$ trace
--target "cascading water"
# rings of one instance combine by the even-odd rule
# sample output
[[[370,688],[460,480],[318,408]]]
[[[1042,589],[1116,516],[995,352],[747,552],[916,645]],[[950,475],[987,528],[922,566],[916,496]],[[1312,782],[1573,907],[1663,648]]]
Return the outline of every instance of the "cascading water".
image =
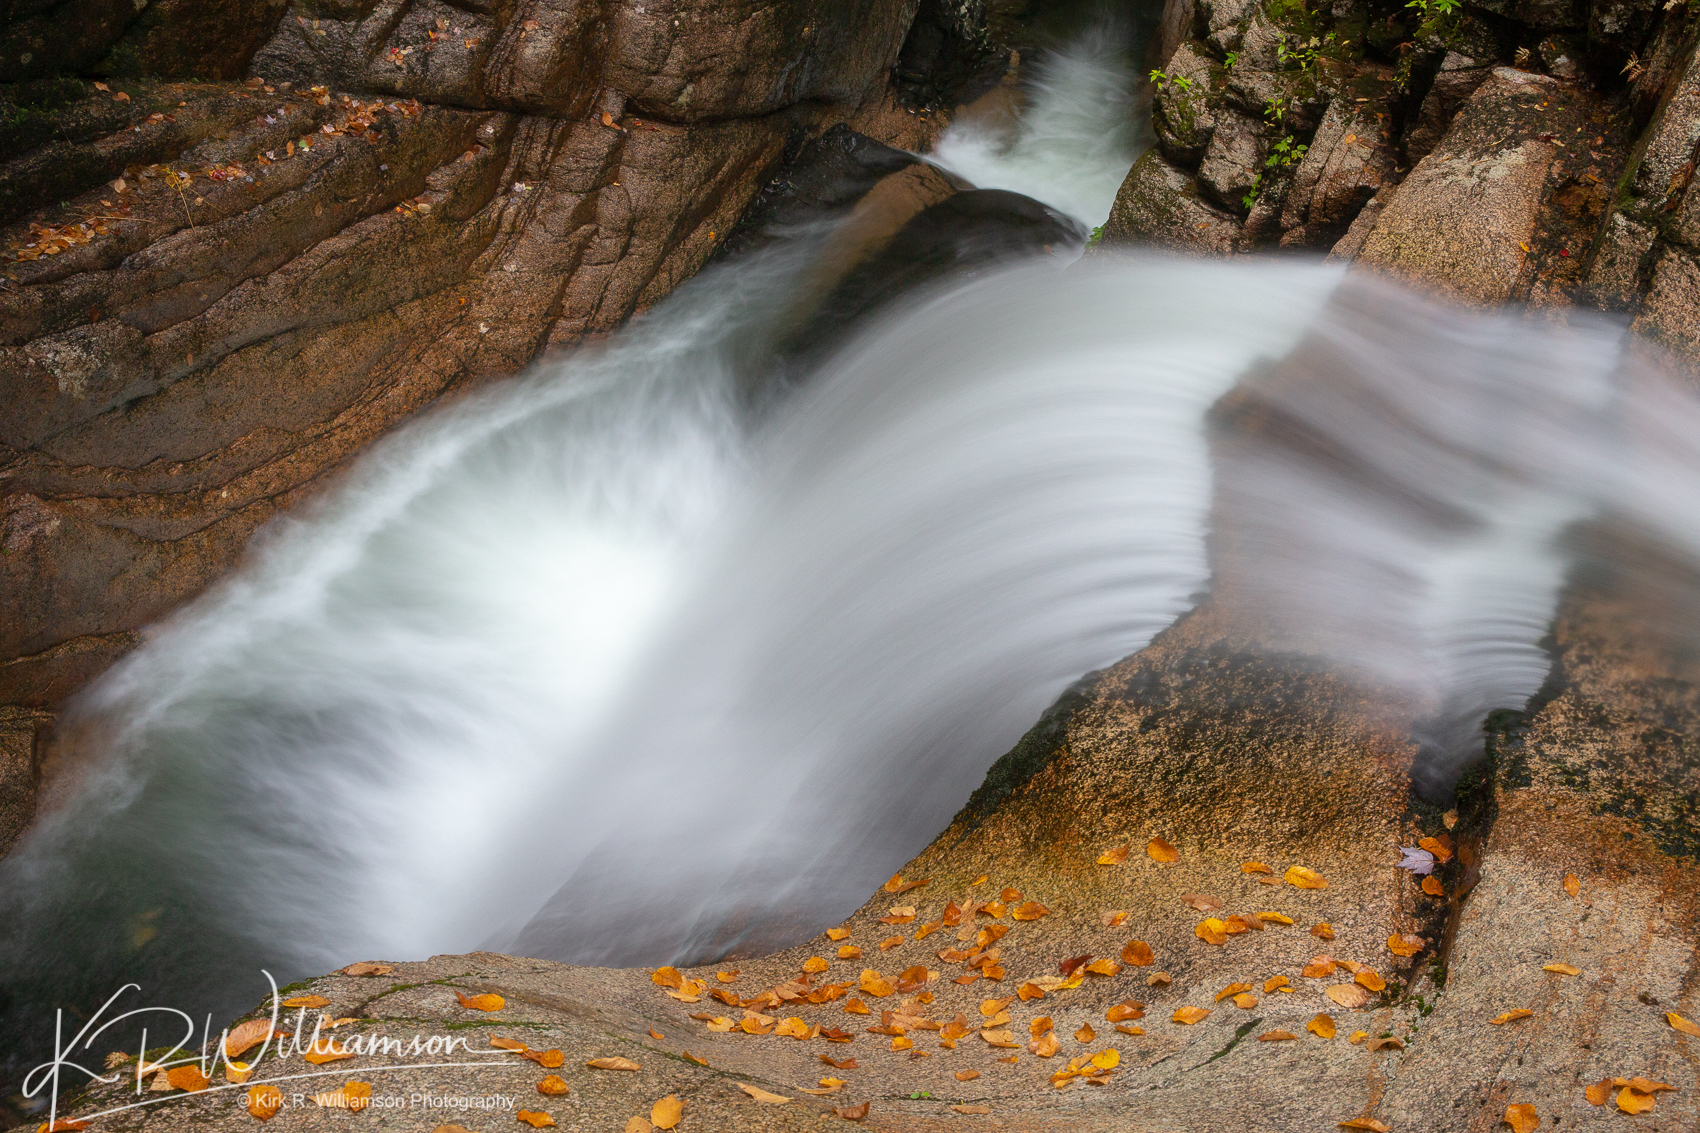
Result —
[[[1046,260],[933,294],[873,322],[788,397],[752,415],[741,392],[768,370],[814,244],[802,239],[705,275],[610,343],[442,411],[379,444],[334,494],[270,529],[239,574],[172,619],[80,700],[66,728],[78,759],[28,840],[0,866],[0,968],[8,985],[7,1034],[34,1037],[45,1001],[98,999],[132,976],[161,1000],[228,1013],[261,996],[260,966],[289,977],[360,960],[493,947],[587,962],[652,963],[803,936],[845,912],[941,828],[987,767],[1072,679],[1143,646],[1217,575],[1273,625],[1278,646],[1314,653],[1434,706],[1436,780],[1469,751],[1448,729],[1533,694],[1545,670],[1538,644],[1566,566],[1557,537],[1576,520],[1617,512],[1698,553],[1700,523],[1669,485],[1700,468],[1700,409],[1646,368],[1625,363],[1618,329],[1459,313],[1325,265],[1097,258],[1069,268]],[[1289,433],[1236,430],[1234,399],[1251,399]]]

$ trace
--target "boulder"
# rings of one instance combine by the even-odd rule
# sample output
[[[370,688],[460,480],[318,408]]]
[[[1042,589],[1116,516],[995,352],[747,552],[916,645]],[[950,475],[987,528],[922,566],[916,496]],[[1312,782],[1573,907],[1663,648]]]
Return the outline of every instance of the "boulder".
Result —
[[[1148,245],[1180,251],[1222,255],[1232,251],[1239,234],[1240,219],[1201,199],[1196,181],[1170,164],[1154,148],[1138,158],[1121,187],[1101,234],[1105,245],[1120,243]]]
[[[1321,247],[1335,244],[1373,195],[1394,181],[1396,162],[1394,150],[1381,123],[1352,104],[1336,99],[1326,112],[1296,172],[1286,196],[1280,222],[1284,233],[1280,239],[1282,247]]]

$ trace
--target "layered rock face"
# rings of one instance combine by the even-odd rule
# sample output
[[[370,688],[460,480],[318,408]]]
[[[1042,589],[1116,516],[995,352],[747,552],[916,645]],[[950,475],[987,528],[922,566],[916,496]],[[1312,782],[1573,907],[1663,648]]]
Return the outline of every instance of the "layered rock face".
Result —
[[[898,105],[890,78],[916,16],[917,0],[692,0],[444,5],[433,0],[241,5],[18,2],[3,17],[0,155],[0,681],[6,782],[30,780],[44,714],[136,642],[138,631],[220,577],[258,527],[302,498],[365,444],[439,397],[621,324],[695,272],[724,240],[759,189],[802,140],[842,121],[895,146],[920,148],[931,126]],[[959,59],[981,10],[927,2],[914,67]]]

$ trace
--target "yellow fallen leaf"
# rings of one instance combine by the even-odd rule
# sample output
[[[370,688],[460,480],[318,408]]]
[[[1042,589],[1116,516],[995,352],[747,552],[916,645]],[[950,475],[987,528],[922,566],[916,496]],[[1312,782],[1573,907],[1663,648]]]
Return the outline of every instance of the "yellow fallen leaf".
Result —
[[[1566,963],[1554,963],[1543,966],[1543,970],[1546,971],[1564,975],[1573,976],[1581,974],[1581,969]]]
[[[1539,1127],[1539,1118],[1535,1107],[1527,1103],[1520,1103],[1507,1106],[1503,1119],[1504,1123],[1510,1126],[1514,1133],[1531,1133]]]
[[[1673,1028],[1690,1035],[1700,1037],[1700,1025],[1674,1012],[1668,1012],[1666,1016],[1668,1024]]]
[[[1269,1031],[1258,1037],[1258,1041],[1263,1042],[1286,1041],[1297,1041],[1297,1036],[1289,1032],[1282,1030]]]
[[[1409,957],[1414,955],[1426,945],[1426,941],[1423,937],[1410,934],[1395,934],[1389,936],[1387,940],[1388,949],[1396,955],[1403,957]]]
[[[1242,873],[1251,874],[1272,874],[1273,872],[1269,866],[1264,863],[1256,861],[1248,861],[1241,864]]]
[[[1306,1026],[1306,1030],[1324,1039],[1332,1039],[1337,1033],[1335,1024],[1331,1016],[1324,1014],[1317,1014]]]
[[[1580,883],[1578,878],[1573,874],[1567,874],[1564,879],[1563,886],[1568,895],[1574,898],[1578,897],[1580,892]]]
[[[1328,882],[1317,872],[1304,866],[1294,865],[1289,867],[1282,878],[1288,883],[1298,888],[1309,889],[1324,889],[1328,887]]]
[[[721,983],[731,983],[735,981],[739,974],[738,970],[732,970],[730,971],[722,971],[716,973],[716,980]],[[833,932],[838,930],[829,930],[828,936]]]
[[[1251,985],[1247,983],[1234,983],[1229,985],[1216,994],[1215,1001],[1219,1002],[1226,998],[1251,990]]]
[[[1015,1039],[1014,1035],[1008,1030],[983,1030],[979,1032],[982,1040],[994,1048],[1007,1049],[1018,1049],[1021,1045]]]
[[[1029,1051],[1038,1057],[1047,1058],[1053,1057],[1060,1048],[1060,1043],[1053,1031],[1048,1029],[1043,1032],[1034,1036],[1028,1044]]]
[[[505,1007],[505,1001],[502,996],[491,993],[467,996],[457,989],[455,994],[462,1008],[484,1012],[493,1012],[501,1010]]]
[[[1171,863],[1178,862],[1180,856],[1177,850],[1170,843],[1159,837],[1155,837],[1148,843],[1147,852],[1151,859],[1160,863]]]
[[[1242,993],[1233,997],[1232,1001],[1237,1008],[1248,1010],[1259,1005],[1259,1000],[1254,996],[1249,993]]]
[[[271,1085],[260,1085],[251,1088],[245,1095],[245,1104],[248,1112],[258,1120],[265,1121],[277,1115],[282,1105],[282,1093],[278,1087]]]
[[[566,1081],[557,1075],[549,1075],[537,1083],[536,1088],[539,1093],[549,1096],[562,1096],[570,1093],[570,1086]]]
[[[836,927],[826,930],[825,934],[830,940],[837,941],[841,941],[847,938],[850,934],[850,929],[843,927]]]
[[[1147,976],[1147,982],[1148,986],[1154,986],[1167,985],[1172,983],[1172,977],[1167,971],[1160,971]]]
[[[1386,986],[1384,978],[1372,970],[1365,968],[1358,971],[1354,977],[1354,981],[1370,991],[1377,992],[1384,990]]]
[[[1257,911],[1256,916],[1263,922],[1271,922],[1286,925],[1291,925],[1295,923],[1294,919],[1282,913],[1273,911]]]
[[[1360,1008],[1369,1002],[1371,993],[1363,987],[1355,983],[1334,985],[1326,989],[1325,994],[1333,1001],[1342,1007],[1349,1009]]]
[[[1108,1022],[1117,1023],[1140,1018],[1144,1015],[1143,1004],[1135,1000],[1129,999],[1110,1007],[1105,1014]]]
[[[1628,1079],[1626,1083],[1621,1083],[1638,1092],[1651,1094],[1661,1091],[1672,1091],[1674,1087],[1665,1083],[1651,1081],[1643,1077],[1638,1076]],[[1614,1079],[1614,1084],[1618,1084]]]
[[[1314,926],[1310,931],[1312,935],[1317,937],[1326,941],[1331,941],[1335,939],[1335,934],[1331,926],[1328,922],[1320,922]]]
[[[1089,973],[1106,977],[1115,976],[1121,969],[1121,965],[1107,958],[1100,958],[1086,965],[1084,970]]]
[[[1128,859],[1130,847],[1125,844],[1105,851],[1097,860],[1096,865],[1115,865],[1124,863]]]
[[[1519,1008],[1508,1011],[1488,1021],[1493,1025],[1502,1025],[1508,1022],[1533,1016],[1532,1010]]]
[[[1195,929],[1195,936],[1210,944],[1219,946],[1225,943],[1227,939],[1226,924],[1221,920],[1213,917],[1204,919]]]
[[[1445,896],[1443,884],[1432,875],[1425,876],[1421,884],[1421,889],[1432,897],[1441,897]]]
[[[1348,1042],[1355,1045],[1362,1043],[1368,1036],[1368,1031],[1359,1030],[1353,1032],[1347,1039]]]
[[[1013,910],[1011,914],[1012,918],[1017,921],[1032,921],[1037,920],[1049,914],[1050,910],[1042,904],[1036,901],[1028,901]]]
[[[1115,1048],[1107,1048],[1091,1056],[1090,1061],[1092,1065],[1102,1070],[1114,1069],[1119,1064],[1120,1058],[1119,1050]]]
[[[564,1053],[559,1049],[552,1049],[540,1051],[527,1049],[521,1052],[521,1056],[534,1062],[544,1069],[555,1069],[561,1067],[564,1063]]]
[[[629,1118],[622,1133],[652,1133],[653,1128],[646,1119],[640,1116],[634,1116]],[[431,1133],[437,1133],[434,1129]]]
[[[1616,1104],[1621,1111],[1631,1114],[1637,1114],[1651,1110],[1656,1106],[1655,1098],[1650,1094],[1639,1092],[1628,1086],[1624,1086],[1617,1095]]]
[[[516,1119],[534,1128],[556,1127],[556,1123],[551,1115],[542,1111],[534,1111],[522,1109],[516,1113]]]
[[[738,1083],[738,1087],[755,1100],[771,1104],[786,1104],[792,1099],[766,1091],[747,1083]]]
[[[1149,966],[1154,963],[1154,954],[1149,944],[1140,940],[1132,940],[1121,950],[1121,958],[1123,962],[1134,966]]]
[[[652,982],[657,985],[677,990],[682,986],[683,978],[680,972],[672,966],[662,966],[652,973]]]
[[[323,996],[313,995],[306,995],[286,999],[281,1002],[283,1007],[317,1009],[328,1005],[331,1001]]]
[[[602,1057],[590,1060],[585,1063],[588,1068],[604,1070],[633,1071],[642,1070],[640,1065],[623,1057],[613,1056],[615,1057]]]
[[[340,1047],[332,1041],[326,1039],[323,1043],[315,1045],[304,1057],[307,1062],[316,1065],[322,1065],[327,1063],[355,1057],[354,1053],[344,1047]]]
[[[1278,975],[1272,977],[1265,981],[1263,988],[1264,994],[1269,994],[1274,992],[1279,988],[1285,987],[1289,986],[1290,982],[1287,977]]]
[[[1210,1010],[1194,1006],[1184,1006],[1179,1008],[1173,1013],[1171,1021],[1178,1024],[1189,1025],[1195,1024],[1212,1014]]]
[[[912,1049],[913,1041],[904,1035],[900,1035],[893,1038],[890,1045],[890,1049],[894,1051],[900,1051]]]
[[[1352,1129],[1368,1130],[1372,1133],[1391,1133],[1391,1127],[1373,1118],[1361,1117],[1339,1122],[1337,1127]]]
[[[822,957],[816,956],[805,960],[801,969],[806,973],[815,974],[826,972],[829,968],[829,962]]]
[[[654,1103],[649,1120],[656,1129],[669,1130],[678,1125],[682,1115],[683,1102],[675,1095],[669,1095]]]

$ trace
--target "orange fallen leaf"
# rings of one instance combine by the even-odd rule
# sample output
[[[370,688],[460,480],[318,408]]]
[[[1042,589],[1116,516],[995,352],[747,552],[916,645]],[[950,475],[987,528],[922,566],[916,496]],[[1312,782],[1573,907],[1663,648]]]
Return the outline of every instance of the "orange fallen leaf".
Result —
[[[1369,1002],[1371,993],[1362,986],[1355,983],[1334,985],[1326,989],[1325,994],[1333,1001],[1342,1007],[1349,1009],[1360,1008]]]
[[[1005,997],[1001,998],[989,998],[982,1001],[979,1008],[980,1014],[986,1018],[992,1018],[1005,1010],[1013,1001],[1014,997]]]
[[[840,960],[851,960],[861,958],[863,954],[860,946],[850,945],[843,945],[838,950],[837,955]]]
[[[1234,983],[1229,985],[1216,994],[1215,1001],[1219,1002],[1226,998],[1251,990],[1251,985],[1247,983]]]
[[[561,1067],[564,1063],[564,1053],[558,1049],[551,1049],[543,1051],[538,1051],[528,1050],[521,1052],[522,1057],[533,1061],[545,1069],[555,1069]]]
[[[973,1070],[962,1070],[955,1073],[956,1080],[961,1081],[968,1081],[976,1079],[980,1076],[980,1072]]]
[[[1673,1028],[1690,1035],[1700,1037],[1700,1025],[1674,1012],[1668,1012],[1666,1016],[1668,1024]]]
[[[716,980],[722,983],[730,983],[735,981],[739,974],[739,970],[732,970],[730,971],[722,971],[716,973]],[[838,930],[829,930],[829,934]]]
[[[1036,984],[1029,981],[1022,984],[1018,990],[1018,997],[1024,1002],[1035,999],[1041,999],[1045,997],[1045,991]]]
[[[653,984],[678,990],[683,985],[683,978],[680,972],[672,966],[664,966],[651,973]]]
[[[1580,892],[1580,883],[1578,878],[1573,874],[1567,874],[1564,879],[1563,886],[1568,895],[1574,898],[1578,897]]]
[[[264,1041],[272,1035],[272,1024],[268,1018],[243,1022],[228,1032],[224,1041],[224,1048],[227,1059],[235,1059],[256,1045]]]
[[[1539,1119],[1535,1106],[1525,1103],[1508,1105],[1502,1121],[1513,1129],[1513,1133],[1531,1133],[1539,1127]]]
[[[707,1067],[708,1065],[706,1058],[697,1055],[687,1050],[681,1051],[681,1057],[685,1060],[699,1066]]]
[[[802,970],[807,973],[816,974],[826,972],[829,968],[829,962],[822,957],[815,956],[803,961]]]
[[[251,1088],[245,1095],[245,1104],[248,1112],[258,1120],[265,1121],[277,1115],[282,1105],[282,1093],[278,1087],[270,1085],[260,1085]]]
[[[1269,866],[1264,863],[1256,861],[1248,861],[1241,864],[1242,872],[1248,874],[1272,874],[1273,872]]]
[[[1260,918],[1238,915],[1231,915],[1224,922],[1224,932],[1229,935],[1240,935],[1252,930],[1262,931],[1263,927]]]
[[[1151,859],[1160,863],[1173,863],[1179,861],[1180,856],[1175,847],[1160,837],[1155,837],[1148,843],[1147,852]]]
[[[549,1075],[537,1083],[536,1088],[539,1093],[550,1096],[562,1096],[570,1093],[570,1086],[566,1081],[557,1075]]]
[[[1140,940],[1132,940],[1121,950],[1121,958],[1123,962],[1134,966],[1148,966],[1154,963],[1154,954],[1149,944]]]
[[[1121,970],[1121,965],[1107,958],[1100,958],[1085,966],[1084,970],[1092,974],[1109,977],[1114,976]]]
[[[468,1009],[484,1012],[493,1012],[501,1010],[505,1007],[505,999],[499,995],[490,993],[468,996],[456,989],[455,994],[461,1006]]]
[[[1306,889],[1324,889],[1328,887],[1328,882],[1319,873],[1307,867],[1299,865],[1292,865],[1288,869],[1282,877],[1286,882],[1294,887]]]
[[[1661,1091],[1670,1091],[1676,1088],[1666,1083],[1652,1081],[1643,1077],[1638,1076],[1628,1079],[1626,1083],[1617,1083],[1614,1079],[1614,1084],[1623,1084],[1638,1092],[1651,1094]]]
[[[880,942],[878,947],[884,952],[901,945],[905,939],[900,935],[895,935]]]
[[[1256,915],[1259,919],[1267,923],[1270,922],[1286,925],[1291,925],[1295,923],[1294,919],[1280,912],[1268,911],[1259,911]]]
[[[660,1041],[664,1041],[665,1037],[664,1035],[653,1028],[649,1028],[648,1033],[653,1040]]]
[[[1389,936],[1387,943],[1388,949],[1396,955],[1403,957],[1413,956],[1426,945],[1426,939],[1420,936],[1409,934],[1395,934]]]
[[[1320,922],[1314,926],[1310,931],[1312,935],[1326,941],[1331,941],[1335,939],[1335,934],[1331,926],[1328,922]]]
[[[1306,1030],[1324,1039],[1332,1039],[1337,1033],[1335,1024],[1331,1016],[1324,1014],[1317,1014],[1306,1026]]]
[[[1307,963],[1301,971],[1301,976],[1307,978],[1323,978],[1332,974],[1338,965],[1330,956],[1319,956]]]
[[[646,1119],[640,1116],[632,1116],[627,1122],[622,1133],[652,1133],[652,1128]],[[431,1133],[437,1133],[434,1129]]]
[[[1248,1010],[1259,1005],[1259,1000],[1253,995],[1249,993],[1241,993],[1233,997],[1232,1001],[1236,1007],[1244,1010]]]
[[[305,1060],[311,1064],[318,1065],[355,1057],[354,1053],[343,1047],[338,1047],[333,1041],[325,1040],[322,1044],[318,1044],[304,1056]]]
[[[1264,994],[1269,994],[1274,992],[1279,988],[1289,986],[1290,982],[1286,976],[1274,976],[1265,981],[1263,988]]]
[[[1418,840],[1418,846],[1432,854],[1439,863],[1443,864],[1451,860],[1454,855],[1449,836],[1443,834],[1437,837],[1424,837]]]
[[[832,1109],[833,1114],[845,1120],[860,1121],[866,1117],[870,1109],[870,1103],[866,1101],[853,1106],[843,1107],[836,1107]]]
[[[1543,966],[1543,970],[1563,975],[1573,976],[1581,974],[1581,969],[1566,963],[1554,963]]]
[[[1195,929],[1195,936],[1210,944],[1220,946],[1227,941],[1226,923],[1214,917],[1204,919]]]
[[[1339,1122],[1337,1127],[1352,1129],[1368,1130],[1372,1133],[1391,1133],[1391,1127],[1373,1118],[1361,1117]]]
[[[850,998],[843,1009],[845,1013],[865,1015],[870,1014],[870,1009],[861,1000],[854,998]]]
[[[1089,1023],[1083,1023],[1081,1027],[1074,1033],[1074,1038],[1078,1041],[1084,1043],[1089,1043],[1095,1040],[1096,1033]]]
[[[1370,991],[1377,992],[1384,990],[1386,986],[1385,979],[1375,972],[1367,968],[1363,968],[1354,975],[1354,981]]]
[[[1189,1025],[1195,1024],[1211,1014],[1210,1010],[1194,1006],[1184,1006],[1177,1009],[1172,1016],[1171,1021],[1178,1024]]]
[[[1136,1000],[1128,999],[1109,1008],[1105,1015],[1108,1022],[1117,1023],[1140,1018],[1144,1015],[1144,1005]]]
[[[1263,1042],[1286,1041],[1297,1041],[1297,1036],[1289,1032],[1282,1030],[1269,1031],[1258,1037],[1258,1041]]]
[[[1433,874],[1424,877],[1421,886],[1422,890],[1431,896],[1438,897],[1443,897],[1445,893],[1442,883]]]
[[[1508,1011],[1489,1021],[1493,1025],[1502,1025],[1508,1022],[1533,1016],[1532,1010],[1519,1008]]]
[[[1040,902],[1034,901],[1027,901],[1016,908],[1011,913],[1012,919],[1023,922],[1037,920],[1049,914],[1050,910]]]
[[[323,996],[313,995],[306,995],[286,999],[281,1002],[283,1007],[317,1009],[328,1005],[331,1001]]]
[[[1603,1106],[1610,1099],[1612,1089],[1614,1084],[1611,1079],[1603,1079],[1597,1083],[1586,1088],[1584,1094],[1586,1101],[1590,1104],[1596,1106]]]
[[[1631,1114],[1637,1114],[1654,1109],[1656,1105],[1655,1098],[1650,1094],[1639,1092],[1628,1086],[1624,1086],[1618,1094],[1616,1100],[1616,1104],[1621,1111]]]
[[[1124,863],[1128,859],[1130,847],[1125,844],[1105,851],[1097,860],[1096,865],[1115,865]]]
[[[534,1111],[522,1109],[515,1114],[517,1120],[534,1128],[556,1127],[556,1123],[551,1115],[542,1111]]]
[[[1015,1039],[1013,1034],[1007,1030],[983,1030],[979,1032],[982,1040],[994,1048],[1011,1049],[1018,1049],[1021,1045]]]
[[[604,1070],[633,1071],[642,1070],[640,1065],[623,1057],[614,1056],[597,1058],[590,1060],[585,1063],[588,1068]]]
[[[1053,1030],[1047,1029],[1033,1036],[1028,1045],[1028,1050],[1039,1058],[1049,1058],[1054,1056],[1060,1048],[1060,1043]]]

